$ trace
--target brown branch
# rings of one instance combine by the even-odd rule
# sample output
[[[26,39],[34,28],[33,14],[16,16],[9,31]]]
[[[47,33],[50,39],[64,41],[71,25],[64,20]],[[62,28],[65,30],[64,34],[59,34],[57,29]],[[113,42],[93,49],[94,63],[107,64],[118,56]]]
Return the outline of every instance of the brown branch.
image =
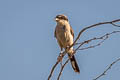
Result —
[[[92,80],[97,80],[106,74],[108,70],[110,70],[113,65],[119,61],[120,61],[120,58],[118,58],[118,59],[111,63],[109,66],[104,72],[94,79]]]
[[[84,43],[88,43],[94,40],[103,40],[98,43],[94,45],[87,47],[79,49],[78,47],[78,50],[83,50],[96,47],[101,45],[107,38],[108,40],[108,37],[112,34],[120,32],[120,31],[114,31],[110,33],[108,33],[102,36],[97,38],[93,38],[83,42]],[[79,44],[78,42],[77,46]],[[80,42],[80,44],[81,44],[81,43]]]
[[[88,29],[91,28],[101,25],[106,24],[111,24],[114,26],[116,25],[113,25],[115,22],[119,22],[120,20],[120,19],[116,19],[118,20],[115,20],[107,22],[103,22],[95,24],[92,25],[84,28],[80,31],[77,37],[74,42],[71,46],[75,45],[78,39],[80,39],[82,33]]]
[[[120,25],[114,24],[116,23],[111,23],[113,26],[120,27]]]
[[[62,65],[61,69],[58,76],[57,80],[60,80],[60,77],[64,68],[67,63],[68,63],[69,59],[67,59],[65,63],[63,64],[65,65]]]
[[[100,42],[98,44],[87,47],[79,49],[77,50],[83,50],[96,47],[101,45],[108,37],[107,35],[105,39],[104,39]],[[97,40],[97,39],[98,38],[94,39]]]
[[[48,80],[50,80],[51,77],[54,71],[54,70],[58,64],[59,62],[58,60],[52,68],[49,76],[48,75]]]
[[[62,54],[61,52],[60,55],[59,55],[56,63],[54,64],[48,77],[48,80],[50,80],[50,78],[51,78],[53,73],[59,62],[61,62],[61,61],[64,56],[66,52],[65,50]]]
[[[104,22],[95,24],[84,28],[80,31],[77,37],[74,42],[69,48],[69,49],[76,44],[76,43],[80,38],[81,34],[88,29],[99,26],[99,25],[108,24],[112,24],[114,26],[119,26],[113,23],[118,22],[120,21],[120,19],[116,19],[118,20],[114,20],[109,22]],[[52,67],[51,71],[48,77],[48,80],[50,80],[50,78],[51,78],[54,71],[57,65],[59,64],[60,60],[57,60],[56,64]],[[63,70],[63,69],[68,62],[66,61],[64,65],[61,69],[58,77],[59,77],[58,80],[59,80],[61,74]],[[75,52],[74,53],[84,44],[88,42],[83,42],[85,43],[81,43],[78,47],[79,48],[75,49]],[[62,54],[62,57],[60,56],[57,58],[61,57],[61,59],[65,56],[66,52],[65,50]],[[69,60],[69,59],[68,58],[68,60]]]
[[[74,54],[75,54],[77,50],[82,50],[90,48],[95,48],[93,47],[100,46],[107,38],[108,40],[108,36],[110,36],[112,34],[120,32],[120,31],[112,31],[114,32],[108,33],[102,36],[97,38],[93,38],[88,40],[81,43],[78,44],[80,44],[75,50]],[[94,40],[100,40],[98,39],[102,39],[102,41],[95,45],[84,48],[79,49],[81,46]],[[62,66],[57,80],[59,80],[60,77],[62,73],[63,69],[67,63],[68,63],[69,59],[67,59],[63,66]]]

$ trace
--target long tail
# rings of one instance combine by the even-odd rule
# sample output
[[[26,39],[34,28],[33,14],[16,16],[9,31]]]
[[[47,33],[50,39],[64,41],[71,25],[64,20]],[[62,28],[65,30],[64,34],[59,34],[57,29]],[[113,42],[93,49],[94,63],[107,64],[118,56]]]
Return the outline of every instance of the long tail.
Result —
[[[80,73],[79,67],[77,63],[74,55],[71,57],[68,53],[69,58],[70,56],[70,61],[73,69],[75,72]]]

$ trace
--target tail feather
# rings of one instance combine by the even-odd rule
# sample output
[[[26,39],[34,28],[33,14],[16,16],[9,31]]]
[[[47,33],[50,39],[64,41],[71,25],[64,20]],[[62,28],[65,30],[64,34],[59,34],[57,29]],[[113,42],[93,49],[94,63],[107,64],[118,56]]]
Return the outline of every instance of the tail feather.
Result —
[[[68,56],[70,57],[70,61],[73,69],[74,71],[80,73],[80,71],[79,67],[77,63],[74,55],[71,57],[69,54]]]

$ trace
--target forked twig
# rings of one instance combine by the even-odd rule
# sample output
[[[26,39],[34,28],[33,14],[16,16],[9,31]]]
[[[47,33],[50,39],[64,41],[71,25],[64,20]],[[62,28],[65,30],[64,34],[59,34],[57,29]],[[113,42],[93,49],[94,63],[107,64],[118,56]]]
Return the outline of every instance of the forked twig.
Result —
[[[120,32],[120,31],[114,31],[110,33],[108,33],[102,36],[97,38],[93,38],[88,40],[81,43],[80,44],[75,50],[75,52],[78,50],[83,50],[96,47],[96,46],[100,46],[107,38],[108,40],[108,37],[112,34]],[[99,39],[103,40],[102,41],[95,45],[84,48],[79,49],[80,47],[87,43],[87,44],[92,41],[94,40],[98,40]],[[61,69],[59,74],[59,78],[60,78],[61,75],[61,71],[62,73],[64,66],[68,63],[69,57],[64,64],[64,65]],[[75,54],[75,53],[74,52],[74,54]],[[59,80],[59,79],[58,79],[58,80]]]
[[[103,22],[95,24],[92,25],[84,28],[80,31],[77,37],[74,42],[69,48],[70,48],[75,45],[76,45],[77,42],[80,38],[82,34],[82,33],[91,28],[96,27],[100,25],[106,24],[110,24],[114,26],[118,27],[120,26],[115,24],[115,23],[120,21],[120,19],[118,19],[111,21],[107,22]],[[60,61],[58,59],[57,62],[54,64],[48,77],[48,80],[50,80],[50,78],[51,78],[54,71],[57,65],[58,65]],[[58,80],[59,80],[63,70],[66,64],[68,63],[69,59],[67,59],[67,62],[66,60],[63,66],[62,65],[60,72],[58,76]],[[88,40],[90,41],[86,41],[80,44],[77,48],[77,49],[76,48],[74,53],[76,53],[77,50],[79,50],[82,45],[91,41],[93,40]],[[86,49],[98,46],[99,44],[98,45],[94,46],[96,45],[92,46],[91,46],[87,48],[83,48]],[[62,55],[62,58],[65,56],[66,52],[65,50]],[[96,38],[95,40],[97,40]],[[102,42],[101,41],[101,43],[102,43]]]

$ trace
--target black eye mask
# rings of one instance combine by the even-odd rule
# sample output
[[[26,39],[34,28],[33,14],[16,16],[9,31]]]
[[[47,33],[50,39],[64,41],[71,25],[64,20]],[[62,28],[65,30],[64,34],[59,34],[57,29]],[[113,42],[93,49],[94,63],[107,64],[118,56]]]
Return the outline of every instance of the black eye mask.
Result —
[[[67,21],[69,20],[64,16],[59,15],[57,16],[56,17],[56,18],[64,20],[68,20]]]

